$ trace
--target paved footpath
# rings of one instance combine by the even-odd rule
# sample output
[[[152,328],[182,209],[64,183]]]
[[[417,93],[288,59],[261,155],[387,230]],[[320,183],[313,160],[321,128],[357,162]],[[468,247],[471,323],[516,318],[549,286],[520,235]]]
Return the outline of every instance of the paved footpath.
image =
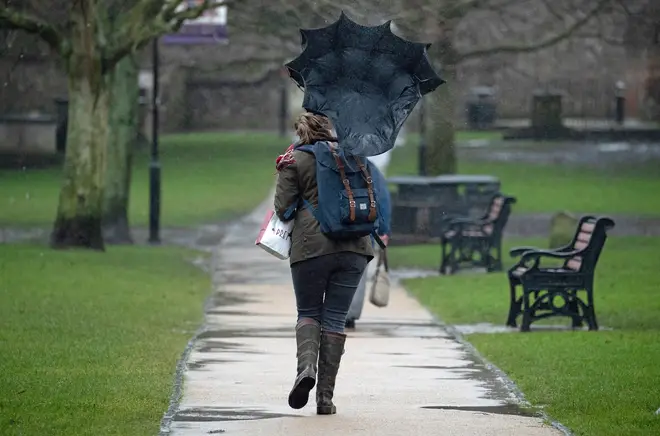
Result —
[[[307,436],[338,432],[345,435],[387,436],[392,435],[517,435],[534,436],[561,434],[535,417],[526,417],[516,413],[517,408],[507,405],[512,399],[501,380],[476,360],[465,347],[453,339],[418,303],[399,288],[393,288],[390,305],[382,310],[368,304],[355,332],[350,332],[340,370],[335,396],[338,414],[334,416],[315,416],[314,391],[306,408],[296,411],[287,407],[287,396],[295,374],[295,342],[294,338],[295,306],[287,261],[279,261],[252,245],[267,206],[267,202],[251,215],[232,227],[215,254],[214,293],[207,308],[205,329],[195,340],[183,374],[184,392],[173,417],[164,420],[163,434],[182,436],[212,434],[234,435]]]

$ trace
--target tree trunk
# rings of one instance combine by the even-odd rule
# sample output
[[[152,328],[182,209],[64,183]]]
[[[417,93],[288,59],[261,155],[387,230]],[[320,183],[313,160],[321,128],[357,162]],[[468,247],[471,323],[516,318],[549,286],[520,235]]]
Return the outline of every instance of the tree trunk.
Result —
[[[454,174],[457,170],[457,163],[455,147],[455,131],[454,120],[456,100],[455,96],[456,84],[456,53],[449,38],[431,47],[430,55],[432,59],[436,59],[440,61],[439,75],[448,82],[428,95],[428,122],[430,127],[427,131],[427,144],[425,164],[426,174],[430,176],[445,174]]]
[[[68,80],[69,104],[66,154],[65,158],[63,180],[60,192],[57,214],[51,238],[51,245],[56,248],[78,247],[99,250],[104,250],[102,228],[103,192],[108,123],[108,89],[97,46],[99,28],[96,21],[97,17],[94,3],[89,0],[81,0],[72,8],[70,24],[71,30],[69,43],[70,51],[66,58]]]
[[[132,242],[128,217],[129,199],[132,165],[132,152],[137,136],[138,101],[139,97],[138,72],[137,64],[132,56],[128,56],[119,62],[109,78],[110,98],[109,120],[110,126],[108,136],[103,218],[103,231],[106,242],[116,244],[131,244]]]
[[[101,229],[103,182],[107,134],[108,94],[106,84],[102,82],[93,88],[87,77],[69,77],[69,118],[67,134],[67,144],[64,168],[63,182],[60,192],[58,210],[52,237],[52,244],[55,248],[80,247],[103,250],[104,246]]]

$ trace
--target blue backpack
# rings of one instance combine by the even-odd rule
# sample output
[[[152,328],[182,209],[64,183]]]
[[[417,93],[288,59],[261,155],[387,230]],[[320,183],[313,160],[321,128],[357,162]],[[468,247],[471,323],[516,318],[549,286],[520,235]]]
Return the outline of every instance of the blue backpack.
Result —
[[[316,208],[308,201],[303,199],[303,206],[310,210],[319,223],[321,232],[330,239],[341,240],[355,239],[369,235],[373,235],[377,242],[382,246],[382,242],[378,236],[379,218],[384,215],[378,199],[378,190],[371,175],[373,166],[366,158],[344,154],[328,142],[317,142],[316,144],[299,146],[295,149],[315,154],[316,162],[316,176],[318,188],[318,207]]]

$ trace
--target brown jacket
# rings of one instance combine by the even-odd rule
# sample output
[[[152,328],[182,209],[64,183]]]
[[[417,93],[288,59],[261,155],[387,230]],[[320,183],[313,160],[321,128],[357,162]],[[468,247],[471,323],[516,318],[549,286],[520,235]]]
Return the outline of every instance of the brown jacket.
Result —
[[[320,225],[309,210],[305,208],[295,213],[290,260],[290,264],[328,254],[340,252],[353,252],[367,256],[370,261],[373,257],[373,252],[370,235],[355,240],[343,241],[331,240],[320,232]],[[307,200],[317,208],[318,202],[318,189],[316,179],[316,162],[313,154],[306,152],[295,150],[293,154],[295,162],[279,172],[274,202],[275,211],[279,218],[283,220],[286,210],[303,199]]]

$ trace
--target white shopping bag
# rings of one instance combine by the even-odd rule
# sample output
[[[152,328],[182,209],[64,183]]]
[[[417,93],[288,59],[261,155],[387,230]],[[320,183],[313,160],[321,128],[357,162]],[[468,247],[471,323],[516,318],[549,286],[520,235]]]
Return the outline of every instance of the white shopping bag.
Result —
[[[263,222],[258,236],[255,242],[255,244],[279,259],[284,260],[289,258],[290,254],[292,238],[291,234],[293,227],[294,221],[282,222],[273,211],[269,211],[266,216]]]

